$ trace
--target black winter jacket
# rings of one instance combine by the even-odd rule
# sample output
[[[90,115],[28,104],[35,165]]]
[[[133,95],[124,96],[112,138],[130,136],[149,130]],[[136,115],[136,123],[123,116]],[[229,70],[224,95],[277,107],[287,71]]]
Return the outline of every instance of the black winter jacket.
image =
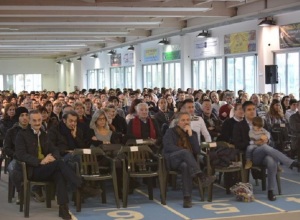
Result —
[[[40,162],[41,162],[38,158],[38,135],[33,133],[35,132],[33,130],[29,125],[28,128],[23,130],[20,130],[17,135],[15,143],[16,157],[18,160],[26,163],[27,169],[28,178],[30,179],[32,176],[33,172],[33,167],[37,167],[40,166]],[[39,137],[40,143],[42,150],[42,154],[46,157],[50,153],[57,159],[61,158],[60,157],[58,149],[51,144],[51,143],[47,141],[47,136],[45,132],[41,130],[40,132],[41,132]]]

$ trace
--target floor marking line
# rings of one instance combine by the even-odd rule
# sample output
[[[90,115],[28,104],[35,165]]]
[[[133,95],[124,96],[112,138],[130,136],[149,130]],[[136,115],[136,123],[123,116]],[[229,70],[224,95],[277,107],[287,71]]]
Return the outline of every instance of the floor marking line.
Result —
[[[142,208],[139,206],[130,206],[126,208],[121,207],[119,208],[99,208],[92,210],[95,211],[105,211],[116,210],[120,210],[125,209],[123,210],[130,208],[131,209]]]
[[[256,214],[242,215],[236,216],[220,217],[207,218],[195,219],[192,220],[213,220],[228,219],[238,219],[242,217],[246,217],[259,216],[272,215],[276,215],[281,213],[275,212],[277,213],[270,213]],[[300,211],[290,211],[287,213],[291,213],[291,212],[295,213],[299,212],[300,214]]]
[[[290,182],[295,183],[300,185],[300,182],[289,179],[283,177],[279,178]]]
[[[269,204],[259,200],[255,199],[254,202],[256,202],[269,207],[279,211],[282,212],[286,212],[286,210],[284,210],[275,206]]]
[[[153,201],[158,204],[162,206],[164,208],[177,215],[182,218],[186,220],[190,219],[190,218],[175,210],[167,205],[162,205],[161,202],[154,198],[153,197]],[[141,194],[147,197],[148,197],[148,194],[147,194],[140,190],[136,189],[134,190]]]

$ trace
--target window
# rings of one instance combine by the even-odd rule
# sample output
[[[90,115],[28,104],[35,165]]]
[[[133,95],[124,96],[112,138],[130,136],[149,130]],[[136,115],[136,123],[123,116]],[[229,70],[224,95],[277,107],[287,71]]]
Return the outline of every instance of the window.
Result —
[[[89,70],[87,72],[87,85],[89,89],[97,89],[104,88],[105,86],[105,81],[104,70],[102,67],[101,69],[97,69]]]
[[[164,79],[165,81],[164,86],[167,88],[171,88],[175,89],[176,88],[180,88],[181,86],[181,67],[180,63],[165,63],[164,66]]]
[[[4,90],[3,81],[3,75],[0,75],[0,90],[3,91]]]
[[[148,88],[161,87],[163,86],[162,67],[162,65],[160,64],[153,64],[149,65],[144,65],[143,68],[143,86]]]
[[[276,84],[276,92],[281,92],[285,94],[294,94],[295,98],[299,100],[299,79],[300,81],[299,72],[299,52],[288,52],[286,53],[279,53],[275,55],[275,61],[278,66],[278,84]]]
[[[132,67],[115,67],[110,69],[111,79],[111,87],[114,88],[121,88],[119,89],[128,88],[134,88],[135,86],[135,79],[134,68]]]
[[[245,90],[247,93],[252,94],[256,92],[257,82],[256,84],[257,76],[257,59],[256,55],[245,55],[247,56],[231,57],[227,57],[226,60],[226,68],[227,82],[227,86],[226,88],[235,92],[235,94],[236,94],[238,90]]]
[[[193,61],[193,88],[198,89],[206,90],[210,90],[223,89],[223,65],[222,58],[208,58],[210,59],[197,60]]]
[[[18,93],[25,90],[28,91],[41,91],[42,89],[42,78],[41,74],[9,74],[5,75],[0,76],[0,88],[1,90],[5,89],[8,90],[12,90],[16,93]],[[2,81],[6,78],[6,82]],[[2,89],[1,88],[2,85]]]

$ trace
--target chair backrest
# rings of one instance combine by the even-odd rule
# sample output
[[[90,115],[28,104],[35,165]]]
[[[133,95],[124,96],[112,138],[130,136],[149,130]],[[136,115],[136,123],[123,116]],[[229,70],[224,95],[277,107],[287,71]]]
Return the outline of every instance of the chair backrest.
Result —
[[[100,148],[104,151],[106,155],[112,158],[114,158],[117,154],[121,148],[123,146],[120,144],[103,144],[99,146],[101,147]]]
[[[141,145],[137,146],[125,146],[120,149],[119,154],[125,154],[127,159],[128,167],[127,165],[128,171],[134,172],[145,171],[147,171],[149,168],[149,164],[151,163],[152,157],[154,154],[150,148],[146,145]]]
[[[81,159],[80,170],[81,175],[100,175],[99,170],[99,166],[97,158],[99,156],[104,156],[105,154],[102,149],[98,148],[93,148],[89,149],[76,149],[74,150],[74,154],[79,155],[81,155]]]

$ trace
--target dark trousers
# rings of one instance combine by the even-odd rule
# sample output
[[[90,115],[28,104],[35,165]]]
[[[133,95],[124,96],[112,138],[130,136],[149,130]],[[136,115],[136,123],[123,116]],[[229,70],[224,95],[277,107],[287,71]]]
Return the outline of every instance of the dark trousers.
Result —
[[[166,159],[168,163],[170,171],[171,170],[179,171],[182,175],[183,192],[183,196],[191,196],[192,192],[192,180],[195,175],[202,172],[201,171],[199,165],[191,152],[185,149],[183,149],[169,154],[167,158]]]
[[[82,179],[78,177],[72,169],[61,160],[55,160],[55,161],[48,164],[38,166],[33,168],[33,175],[31,179],[31,180],[36,181],[54,181],[56,185],[56,189],[57,201],[58,205],[64,205],[68,203],[69,201],[68,199],[67,186],[66,182],[69,182],[77,187],[81,187],[82,183]]]

